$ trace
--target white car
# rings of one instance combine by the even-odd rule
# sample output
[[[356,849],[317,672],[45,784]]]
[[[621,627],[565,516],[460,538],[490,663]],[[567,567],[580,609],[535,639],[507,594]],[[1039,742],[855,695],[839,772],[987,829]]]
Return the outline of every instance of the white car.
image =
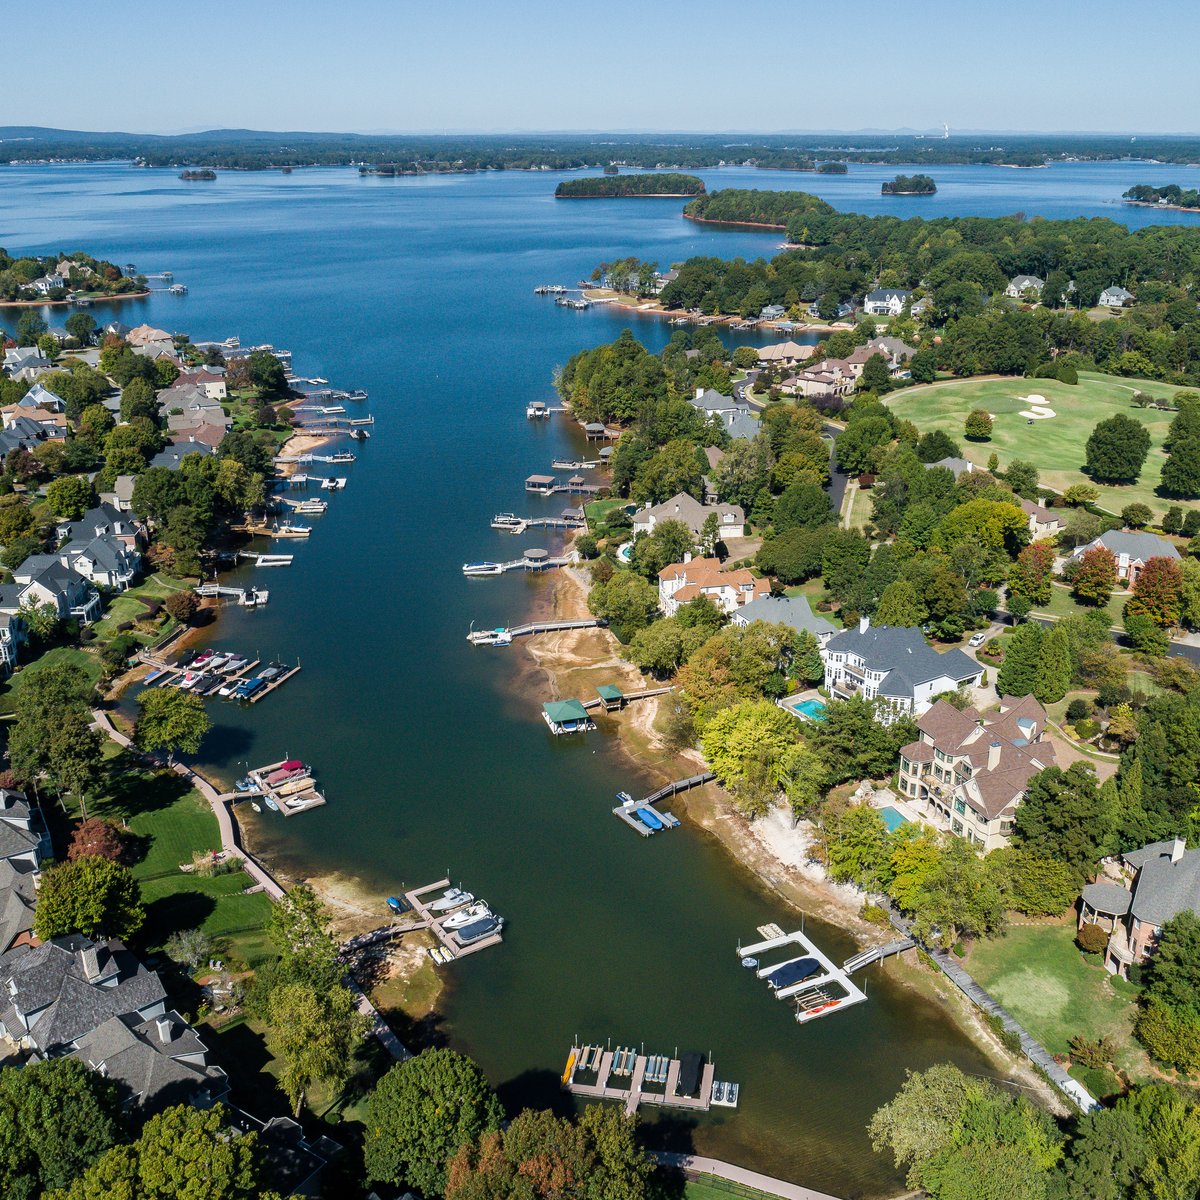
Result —
[[[969,639],[968,645],[972,648],[978,648],[983,644],[987,636],[985,632],[978,632]]]

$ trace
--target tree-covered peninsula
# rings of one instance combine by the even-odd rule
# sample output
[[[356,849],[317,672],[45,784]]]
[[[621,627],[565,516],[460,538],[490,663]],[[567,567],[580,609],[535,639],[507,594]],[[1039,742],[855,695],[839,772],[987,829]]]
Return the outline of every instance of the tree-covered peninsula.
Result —
[[[764,191],[752,189],[725,189],[704,194],[689,202],[684,209],[684,215],[690,219],[710,223],[756,225],[782,230],[787,229],[791,222],[808,214],[824,216],[836,216],[836,210],[826,202],[808,193],[789,191]]]
[[[1149,185],[1141,184],[1130,188],[1123,195],[1123,199],[1132,204],[1158,206],[1174,209],[1193,210],[1200,210],[1200,189],[1185,189],[1176,184],[1170,184],[1157,187]]]
[[[705,183],[696,176],[680,173],[642,173],[638,174],[607,174],[600,176],[591,176],[560,182],[555,191],[555,198],[632,198],[697,196],[705,192]]]
[[[899,174],[892,180],[884,182],[881,187],[881,195],[931,195],[936,193],[937,189],[936,183],[930,176],[923,174],[917,174],[910,176]]]

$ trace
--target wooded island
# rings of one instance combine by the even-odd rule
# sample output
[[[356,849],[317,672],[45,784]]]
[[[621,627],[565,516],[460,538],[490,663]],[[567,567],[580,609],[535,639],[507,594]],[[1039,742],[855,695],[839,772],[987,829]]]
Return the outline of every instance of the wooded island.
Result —
[[[705,192],[705,183],[698,177],[681,173],[644,173],[640,174],[608,174],[601,176],[591,176],[560,182],[555,191],[555,198],[584,198],[663,197],[697,196]]]

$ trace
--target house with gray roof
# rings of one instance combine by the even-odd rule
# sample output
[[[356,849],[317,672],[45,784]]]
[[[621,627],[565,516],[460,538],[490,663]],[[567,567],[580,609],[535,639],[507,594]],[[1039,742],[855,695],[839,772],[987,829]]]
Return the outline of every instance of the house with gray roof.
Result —
[[[38,554],[26,559],[13,573],[15,584],[0,586],[0,613],[18,617],[23,607],[51,604],[61,620],[73,618],[87,625],[100,618],[101,612],[100,596],[92,583],[52,554]]]
[[[1015,299],[1022,299],[1028,296],[1040,296],[1046,282],[1036,275],[1020,274],[1011,279],[1005,290],[1006,296]]]
[[[875,703],[876,719],[888,725],[901,716],[922,716],[940,693],[981,686],[984,678],[984,668],[957,648],[940,653],[928,644],[918,628],[875,626],[864,616],[856,626],[838,633],[827,642],[820,653],[825,664],[825,681],[835,699],[849,699],[857,694]]]
[[[1079,560],[1089,551],[1099,547],[1105,549],[1114,559],[1118,578],[1126,582],[1128,587],[1133,587],[1140,572],[1151,558],[1160,557],[1179,560],[1181,556],[1172,543],[1156,535],[1145,532],[1125,530],[1109,530],[1085,545],[1078,547],[1071,555],[1072,560]]]
[[[739,609],[732,615],[731,623],[742,628],[756,621],[785,625],[798,634],[802,632],[811,633],[817,640],[822,648],[836,632],[836,627],[826,619],[814,614],[806,596],[785,597],[779,596],[765,596],[754,600]]]
[[[141,554],[111,534],[102,534],[88,541],[71,541],[59,549],[59,560],[72,570],[98,586],[113,591],[124,591],[131,585],[141,570]]]
[[[864,298],[863,307],[865,312],[870,315],[899,316],[911,298],[911,291],[897,288],[880,288],[867,293]]]
[[[692,406],[702,411],[707,415],[730,412],[736,412],[744,408],[734,397],[724,395],[713,389],[696,388],[696,395],[689,400]]]
[[[1099,296],[1098,304],[1105,307],[1120,308],[1125,307],[1134,302],[1135,296],[1122,286],[1113,285],[1105,289]]]
[[[28,409],[42,409],[49,412],[60,413],[65,412],[65,401],[55,393],[48,389],[40,381],[34,383],[27,393],[17,403],[17,408]]]
[[[108,502],[103,502],[86,512],[77,520],[61,523],[55,528],[59,543],[74,541],[86,542],[96,537],[111,535],[130,548],[136,548],[140,545],[142,529],[137,520],[124,510]],[[128,492],[132,496],[132,487]]]
[[[634,514],[632,529],[634,535],[652,533],[659,523],[666,520],[682,521],[694,537],[699,537],[709,516],[715,513],[718,525],[718,539],[744,537],[745,519],[744,511],[739,505],[725,504],[704,505],[687,493],[680,493],[659,505],[647,504]]]
[[[30,372],[34,375],[51,369],[52,362],[36,347],[15,347],[4,350],[3,371],[14,379],[24,372]]]
[[[1105,967],[1111,973],[1128,977],[1129,965],[1144,963],[1154,953],[1163,925],[1183,912],[1200,913],[1200,850],[1188,850],[1184,838],[1175,838],[1123,853],[1116,864],[1120,882],[1104,879],[1084,886],[1081,899],[1079,925],[1096,924],[1111,932],[1105,952]]]
[[[45,822],[39,806],[29,800],[23,792],[0,787],[0,860],[22,870],[36,871],[40,866],[42,859],[51,856],[51,845]]]
[[[923,464],[926,469],[943,468],[951,471],[957,477],[964,473],[971,474],[975,469],[975,465],[965,458],[950,456],[932,463]]]
[[[214,449],[199,441],[187,441],[168,445],[150,460],[149,467],[164,467],[171,470],[178,470],[184,458],[189,454],[198,454],[206,456],[216,453]]]

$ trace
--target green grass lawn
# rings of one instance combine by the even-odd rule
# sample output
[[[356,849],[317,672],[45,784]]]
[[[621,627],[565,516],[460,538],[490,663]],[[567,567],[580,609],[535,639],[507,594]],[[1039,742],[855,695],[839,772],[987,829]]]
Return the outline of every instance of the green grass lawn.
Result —
[[[1134,390],[1144,390],[1160,397],[1171,397],[1180,389],[1160,383],[1081,372],[1079,385],[1067,385],[1056,380],[1015,378],[954,381],[901,390],[886,400],[899,417],[913,421],[922,432],[939,428],[961,444],[964,457],[983,467],[994,451],[1003,470],[1014,458],[1033,462],[1039,469],[1042,484],[1062,492],[1073,483],[1091,482],[1082,473],[1086,442],[1096,423],[1119,413],[1142,422],[1151,434],[1151,448],[1138,482],[1123,487],[1101,486],[1099,505],[1117,515],[1126,504],[1142,501],[1158,514],[1171,504],[1154,494],[1165,457],[1161,446],[1174,413],[1136,408],[1130,403]],[[988,442],[967,442],[962,435],[965,417],[974,408],[983,408],[994,416],[993,434]],[[1018,414],[1029,407],[1023,398],[1033,394],[1041,395],[1057,415],[1030,423]],[[1185,502],[1183,508],[1198,507]]]
[[[770,1194],[743,1185],[730,1182],[711,1176],[702,1176],[700,1179],[686,1182],[683,1195],[684,1200],[728,1200],[732,1197],[742,1197],[751,1200],[769,1200]]]
[[[142,600],[162,600],[187,585],[183,582],[161,574],[155,574],[136,586],[115,597],[108,603],[105,616],[92,627],[98,639],[106,642],[116,636],[119,624],[131,621],[139,621],[147,616],[147,609]],[[165,617],[165,623],[152,633],[130,632],[143,643],[148,643],[172,627],[174,623],[170,617]]]
[[[1051,599],[1048,604],[1035,606],[1034,614],[1047,614],[1060,617],[1065,617],[1085,614],[1093,610],[1094,606],[1082,604],[1075,599],[1069,588],[1054,585],[1051,590]],[[1123,607],[1129,596],[1123,592],[1111,596],[1105,608],[1109,616],[1111,625],[1120,626],[1123,620]]]
[[[1132,1037],[1136,989],[1107,975],[1098,956],[1086,956],[1074,945],[1074,925],[1036,925],[1013,927],[1004,937],[979,942],[972,948],[967,966],[974,977],[1053,1054],[1069,1052],[1069,1039],[1077,1034],[1093,1039],[1106,1035],[1119,1046],[1116,1064],[1137,1080],[1149,1077],[1148,1058]]]
[[[82,668],[90,683],[95,684],[100,678],[103,669],[97,655],[76,647],[61,646],[52,648],[13,674],[0,694],[0,713],[9,713],[13,711],[15,699],[28,680],[51,665],[62,663],[73,663]]]

